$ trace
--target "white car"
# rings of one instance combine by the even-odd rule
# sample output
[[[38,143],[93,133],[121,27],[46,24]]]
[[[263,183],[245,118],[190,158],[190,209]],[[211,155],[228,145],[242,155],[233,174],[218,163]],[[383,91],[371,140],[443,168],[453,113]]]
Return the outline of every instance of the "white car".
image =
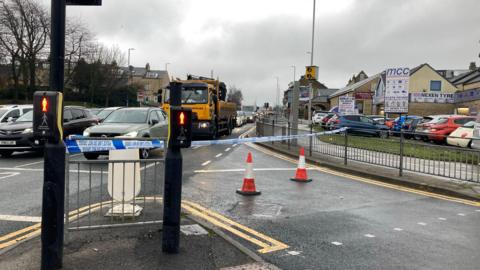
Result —
[[[246,117],[244,112],[242,111],[237,111],[237,115],[236,122],[237,127],[243,126],[246,122]]]
[[[318,124],[321,123],[322,119],[328,114],[326,113],[317,113],[312,117],[312,121],[314,124]]]
[[[458,128],[450,134],[447,138],[447,144],[455,146],[464,147],[464,148],[469,147],[470,143],[472,140],[474,129],[474,127],[476,123],[475,121],[471,121],[469,122],[468,122],[464,125]]]
[[[22,115],[28,112],[33,110],[33,105],[0,105],[0,124],[5,124],[3,123],[11,122],[17,119]]]

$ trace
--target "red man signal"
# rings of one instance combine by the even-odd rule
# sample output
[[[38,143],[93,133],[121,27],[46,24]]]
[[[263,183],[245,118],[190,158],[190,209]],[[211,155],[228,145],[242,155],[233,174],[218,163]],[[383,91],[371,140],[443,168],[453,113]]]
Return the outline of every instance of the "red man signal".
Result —
[[[46,113],[48,110],[48,101],[46,97],[43,97],[41,104],[42,108],[42,112]]]
[[[190,147],[192,138],[192,112],[191,108],[186,108],[178,106],[170,106],[170,115],[169,138],[169,145],[176,147],[185,148]]]

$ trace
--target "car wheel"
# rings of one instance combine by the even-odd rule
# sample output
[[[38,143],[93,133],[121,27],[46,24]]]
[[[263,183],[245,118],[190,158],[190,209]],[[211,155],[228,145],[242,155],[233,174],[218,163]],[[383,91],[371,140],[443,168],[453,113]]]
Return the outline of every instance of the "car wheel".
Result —
[[[2,150],[1,152],[0,150],[0,155],[5,158],[7,158],[11,156],[13,152],[14,151],[6,150]]]
[[[143,159],[148,159],[150,155],[150,149],[141,149],[139,150],[140,152],[140,158]]]
[[[389,136],[389,135],[388,131],[380,131],[379,133],[379,137],[383,139],[387,139]]]
[[[88,160],[94,160],[98,159],[99,155],[100,154],[94,153],[84,153],[84,157]]]

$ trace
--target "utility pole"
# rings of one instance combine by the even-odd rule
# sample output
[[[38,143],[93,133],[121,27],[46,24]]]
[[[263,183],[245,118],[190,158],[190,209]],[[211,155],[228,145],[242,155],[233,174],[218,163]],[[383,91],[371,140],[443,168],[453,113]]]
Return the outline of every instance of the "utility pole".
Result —
[[[316,0],[313,0],[313,11],[312,30],[312,40],[310,56],[311,56],[310,66],[313,66],[314,52],[314,44],[315,28],[315,24],[316,4]],[[312,84],[310,81],[309,88],[309,94],[308,113],[308,121],[311,125],[312,113],[312,103],[313,93]]]

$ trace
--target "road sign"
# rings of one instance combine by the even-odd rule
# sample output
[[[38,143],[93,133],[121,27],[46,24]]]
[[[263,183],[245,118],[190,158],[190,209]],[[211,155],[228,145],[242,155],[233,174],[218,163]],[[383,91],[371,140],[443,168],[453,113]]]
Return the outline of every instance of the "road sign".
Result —
[[[408,84],[409,86],[410,68],[391,68],[386,70],[385,93],[385,105],[384,103],[386,113],[408,113],[409,95]]]
[[[63,96],[61,92],[51,91],[37,91],[34,93],[33,106],[33,128],[34,136],[37,138],[47,139],[53,142],[57,142],[63,138],[63,118],[62,114]]]
[[[354,97],[346,96],[342,96],[340,97],[339,98],[339,113],[344,114],[354,114],[355,112],[355,99]]]
[[[305,78],[308,80],[317,80],[318,78],[318,66],[307,66],[306,69]]]

